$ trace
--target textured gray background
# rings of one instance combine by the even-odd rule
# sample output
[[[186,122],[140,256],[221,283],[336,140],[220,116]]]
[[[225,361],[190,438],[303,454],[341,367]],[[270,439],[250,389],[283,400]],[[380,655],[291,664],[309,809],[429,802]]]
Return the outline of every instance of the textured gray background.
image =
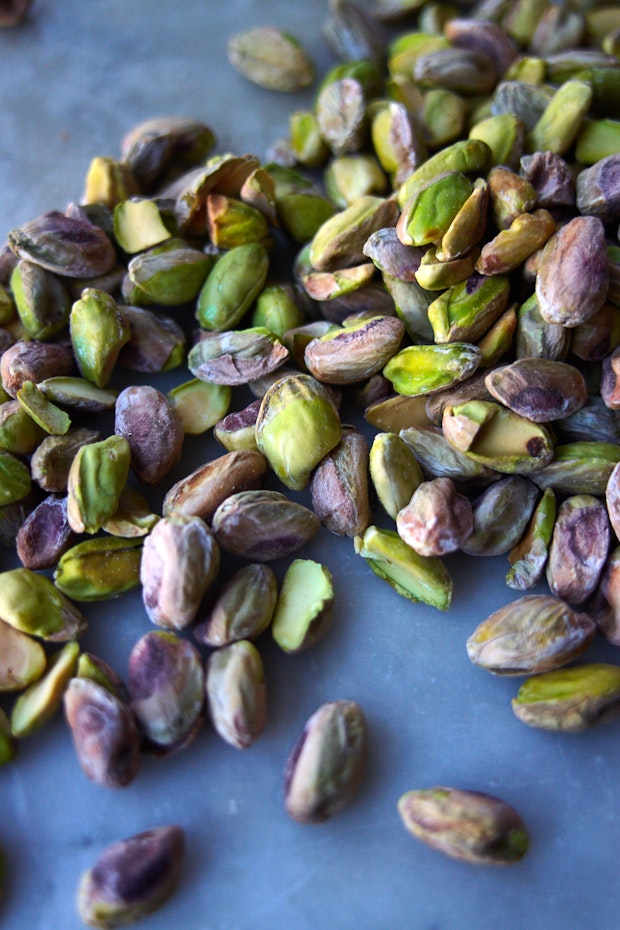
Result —
[[[529,729],[514,719],[509,705],[519,681],[495,679],[469,664],[464,640],[489,612],[512,599],[503,582],[505,559],[449,559],[455,583],[454,606],[446,615],[405,601],[374,576],[355,554],[351,543],[322,532],[306,554],[327,563],[335,577],[337,597],[332,630],[318,646],[298,657],[283,657],[266,636],[260,644],[268,682],[269,720],[264,736],[245,754],[229,748],[206,727],[190,750],[166,759],[145,759],[141,774],[129,789],[109,791],[91,784],[79,769],[62,716],[22,746],[19,761],[0,770],[0,842],[9,856],[8,894],[0,913],[4,930],[77,930],[74,896],[78,878],[108,843],[159,823],[178,822],[187,829],[188,857],[177,896],[145,924],[153,930],[182,926],[187,930],[494,930],[499,927],[533,930],[612,928],[618,926],[619,723],[579,736],[556,736]],[[89,160],[97,154],[117,155],[120,138],[135,122],[158,114],[183,114],[204,119],[217,130],[220,151],[263,153],[270,140],[286,133],[288,112],[311,103],[311,91],[290,97],[254,88],[228,67],[224,46],[228,35],[254,24],[279,24],[299,36],[322,69],[332,62],[319,33],[326,3],[267,0],[132,0],[38,0],[30,21],[18,30],[0,32],[0,237],[15,225],[80,197]],[[308,717],[323,700],[359,699],[371,729],[369,766],[361,793],[344,813],[321,827],[302,827],[286,819],[281,798],[282,771],[290,749]],[[395,804],[405,790],[439,783],[483,790],[505,797],[519,809],[531,829],[531,850],[521,864],[507,869],[479,869],[441,857],[412,839],[400,825]],[[84,607],[91,624],[83,646],[109,659],[124,676],[132,643],[151,628],[136,594],[109,605]],[[186,443],[187,456],[174,479],[222,450],[203,439]],[[617,661],[617,651],[598,642],[587,657]],[[14,564],[3,550],[0,565]]]

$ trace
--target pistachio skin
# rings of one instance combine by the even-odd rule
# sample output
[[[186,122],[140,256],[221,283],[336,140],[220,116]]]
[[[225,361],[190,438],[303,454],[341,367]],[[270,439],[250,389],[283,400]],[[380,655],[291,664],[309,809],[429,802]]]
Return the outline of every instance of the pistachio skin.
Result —
[[[518,719],[532,727],[558,732],[580,732],[593,726],[613,720],[620,714],[620,668],[611,664],[591,663],[552,671],[526,680],[521,686],[517,695],[512,701],[512,708]]]

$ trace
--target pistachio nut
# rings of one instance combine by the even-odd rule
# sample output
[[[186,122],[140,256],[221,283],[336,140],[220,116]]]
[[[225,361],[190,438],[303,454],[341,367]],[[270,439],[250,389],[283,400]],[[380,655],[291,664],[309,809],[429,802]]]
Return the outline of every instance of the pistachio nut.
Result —
[[[481,792],[441,786],[409,791],[399,798],[398,810],[406,829],[429,846],[449,856],[475,864],[488,865],[504,865],[516,862],[525,854],[529,843],[528,832],[520,815],[505,801]]]
[[[220,647],[243,639],[254,640],[268,627],[272,619],[278,595],[278,585],[273,571],[269,566],[259,563],[254,563],[244,566],[236,572],[216,592],[206,612],[192,628],[192,635],[199,643],[213,647]]]
[[[596,588],[607,557],[610,543],[610,526],[605,505],[597,498],[587,494],[579,494],[566,498],[559,507],[551,541],[546,571],[548,584],[552,593],[572,604],[582,604]]]
[[[610,474],[605,489],[605,500],[608,516],[612,527],[617,537],[620,538],[620,463],[615,465]]]
[[[116,263],[116,255],[112,242],[103,230],[85,220],[70,217],[58,211],[51,211],[9,232],[7,239],[9,246],[18,258],[27,260],[63,277],[80,278],[102,275],[111,270]]]
[[[74,641],[69,641],[51,656],[42,675],[18,696],[11,713],[11,730],[14,736],[19,739],[30,735],[38,730],[54,715],[61,705],[65,689],[76,668],[79,652],[79,645]]]
[[[397,194],[399,207],[403,208],[420,186],[446,172],[461,172],[465,174],[485,174],[490,167],[491,159],[491,150],[484,141],[473,139],[457,141],[441,149],[429,158],[406,179],[399,189]]]
[[[284,779],[285,806],[290,817],[302,824],[318,824],[340,812],[350,801],[357,790],[363,775],[366,758],[366,722],[359,704],[353,701],[339,700],[322,705],[308,720],[287,761]]]
[[[64,553],[76,540],[76,536],[69,525],[67,515],[67,498],[49,495],[30,512],[20,527],[15,539],[16,551],[23,566],[32,570],[39,570],[53,567]]]
[[[312,239],[309,256],[312,265],[316,270],[327,271],[363,263],[364,258],[363,248],[370,235],[377,230],[395,224],[398,211],[397,205],[393,200],[372,196],[366,196],[358,199],[349,207],[324,222]]]
[[[116,597],[137,586],[140,580],[140,562],[142,551],[142,540],[113,537],[98,537],[77,543],[62,554],[57,564],[54,574],[54,582],[57,588],[68,597],[76,601],[94,601]]]
[[[128,701],[128,691],[123,681],[114,669],[100,658],[91,653],[83,652],[79,655],[76,671],[76,677],[83,678],[97,682],[123,701]]]
[[[71,429],[63,436],[48,436],[40,443],[34,451],[31,458],[31,472],[32,478],[43,490],[51,492],[63,492],[67,490],[69,473],[72,463],[80,447],[91,442],[99,442],[100,436],[98,431],[81,427]]]
[[[315,110],[319,132],[335,156],[361,151],[367,132],[367,102],[366,93],[363,83],[354,76],[345,74],[332,80],[324,80],[317,96]]]
[[[506,576],[506,582],[510,587],[520,590],[527,590],[533,587],[541,580],[547,561],[551,539],[555,522],[557,506],[555,493],[551,488],[547,488],[536,505],[529,523],[521,538],[508,554],[511,567]]]
[[[98,387],[85,378],[68,376],[53,376],[41,381],[37,385],[46,398],[58,405],[89,413],[100,413],[114,409],[118,392],[114,389]]]
[[[31,477],[27,464],[8,452],[0,451],[0,506],[6,506],[24,499],[29,493],[31,489]]]
[[[349,153],[332,158],[324,170],[323,180],[326,192],[330,198],[339,208],[343,209],[349,206],[360,197],[370,195],[383,196],[387,193],[388,185],[388,180],[378,160],[374,155],[361,153]]]
[[[433,331],[435,343],[473,342],[483,336],[504,311],[509,301],[510,289],[508,276],[502,274],[487,276],[474,271],[470,276],[454,285],[434,299],[428,308],[428,315]]]
[[[86,621],[76,606],[56,588],[50,578],[24,567],[0,573],[0,619],[23,632],[51,642],[63,642],[76,639],[86,631]]]
[[[618,195],[616,178],[620,161],[620,154],[613,154],[599,160],[591,167],[580,172],[577,178],[576,189],[577,207],[581,214],[598,217],[605,223],[618,217],[620,213],[620,199]]]
[[[594,621],[586,614],[577,612],[557,597],[549,595],[526,595],[497,610],[481,623],[467,641],[467,651],[471,661],[482,668],[499,675],[522,675],[546,672],[568,664],[584,652],[592,641],[596,628]]]
[[[163,505],[163,516],[175,514],[200,516],[205,522],[210,523],[218,507],[231,495],[242,491],[255,490],[261,487],[268,466],[265,456],[257,450],[247,449],[228,452],[200,467],[171,487],[164,498]]]
[[[131,172],[143,191],[148,192],[167,179],[200,163],[208,154],[215,143],[215,136],[210,127],[195,119],[183,117],[158,117],[141,122],[134,126],[121,140],[120,149],[123,161],[129,166]]]
[[[17,397],[17,392],[25,381],[29,380],[37,384],[49,377],[73,375],[75,371],[75,360],[71,346],[64,342],[44,342],[36,340],[19,340],[4,351],[0,359],[0,373],[4,390],[13,398]]]
[[[131,456],[131,468],[140,481],[148,485],[159,484],[180,458],[184,435],[181,423],[172,405],[164,393],[149,385],[136,385],[125,389],[119,394],[115,409],[115,433],[125,438],[129,445]]]
[[[286,332],[303,324],[305,320],[305,314],[302,308],[298,304],[298,298],[293,288],[287,285],[272,284],[263,288],[256,299],[255,306],[252,316],[252,326],[263,326],[275,335],[282,341]]]
[[[231,402],[232,394],[230,386],[213,384],[196,378],[178,385],[170,390],[167,396],[174,409],[181,424],[184,434],[199,435],[214,427],[227,412]]]
[[[269,268],[269,259],[265,246],[258,241],[234,246],[221,256],[209,274],[198,296],[196,315],[199,323],[203,329],[220,332],[232,329],[241,321],[264,286]]]
[[[84,190],[81,200],[82,205],[94,204],[98,206],[103,205],[111,209],[120,202],[138,194],[139,192],[138,186],[127,165],[113,158],[104,156],[97,156],[91,160],[86,174]]]
[[[534,293],[520,307],[518,311],[515,344],[516,357],[520,359],[531,358],[540,358],[558,361],[565,359],[571,344],[571,330],[559,323],[547,322],[541,314],[537,297]]]
[[[532,515],[539,493],[535,484],[522,475],[512,475],[496,482],[484,491],[473,503],[473,532],[461,543],[461,549],[470,555],[489,556],[503,554],[511,550],[520,540]]]
[[[170,631],[152,631],[141,637],[134,645],[129,656],[127,685],[130,698],[130,705],[151,748],[158,756],[184,748],[192,742],[201,726],[204,697],[205,677],[201,658],[196,648],[187,640]]]
[[[449,477],[456,481],[472,479],[487,478],[493,474],[488,468],[455,447],[446,439],[441,429],[431,425],[420,427],[407,427],[400,430],[400,436],[413,451],[424,472],[435,477]]]
[[[69,293],[61,278],[37,264],[26,260],[20,260],[13,271],[10,280],[11,291],[19,317],[29,337],[42,340],[50,339],[62,332],[68,323],[71,304]]]
[[[334,591],[332,575],[326,566],[310,559],[296,559],[289,566],[284,576],[276,604],[272,624],[272,634],[276,643],[287,653],[298,653],[313,645],[324,636],[331,624]]]
[[[203,284],[213,265],[213,257],[198,249],[190,247],[184,240],[172,238],[162,243],[136,255],[128,263],[126,276],[123,282],[122,292],[125,303],[140,306],[154,304],[173,307],[193,301],[199,293]]]
[[[520,174],[531,183],[537,195],[537,206],[548,208],[562,206],[575,207],[575,181],[572,173],[566,161],[555,153],[548,151],[541,152],[525,155],[520,159]]]
[[[118,507],[114,514],[102,525],[102,529],[113,536],[128,539],[145,536],[149,533],[160,519],[159,515],[154,513],[145,497],[129,484],[121,491]]]
[[[424,395],[415,395],[411,396],[389,393],[387,396],[371,403],[364,411],[364,417],[367,422],[381,431],[396,432],[411,426],[416,426],[422,428],[431,425],[425,409],[426,399]],[[381,375],[386,384],[391,388],[390,382]]]
[[[313,511],[275,491],[250,490],[233,494],[226,498],[217,509],[213,517],[212,526],[218,544],[227,552],[260,562],[287,557],[308,543],[320,530],[320,520]]]
[[[469,137],[479,139],[485,142],[491,150],[492,156],[492,164],[516,168],[523,152],[525,137],[525,127],[518,115],[511,113],[493,115],[476,122],[469,132]]]
[[[115,240],[125,252],[131,255],[144,251],[170,238],[171,234],[163,221],[158,204],[154,200],[134,198],[122,201],[115,204],[113,219]]]
[[[365,437],[355,428],[343,424],[340,442],[322,459],[313,472],[310,484],[312,508],[326,528],[337,535],[352,537],[363,532],[371,522],[371,509],[369,493],[368,472],[369,448]]]
[[[447,345],[419,345],[409,346],[394,355],[383,369],[383,374],[391,382],[398,393],[409,395],[425,394],[445,388],[465,379],[479,366],[480,352],[476,346],[466,343],[454,342]]]
[[[32,454],[47,433],[31,417],[19,400],[8,400],[0,405],[0,449],[16,456],[23,456]]]
[[[578,732],[613,719],[620,713],[620,668],[614,665],[602,663],[591,663],[552,671],[527,679],[521,686],[516,697],[512,701],[512,708],[518,719],[531,726],[546,730],[565,732]]]
[[[615,466],[620,459],[620,450],[615,443],[583,440],[556,445],[553,459],[547,466],[531,473],[531,478],[541,488],[551,487],[557,492],[565,494],[592,494],[603,497],[610,476]]]
[[[518,217],[528,213],[537,205],[537,196],[536,191],[531,182],[514,171],[503,166],[494,166],[488,174],[487,181],[491,212],[496,225],[501,229],[508,229]]]
[[[45,671],[46,663],[46,654],[41,644],[36,640],[5,622],[0,620],[0,692],[7,692],[20,691],[39,679]]]
[[[129,341],[123,346],[119,355],[119,364],[130,370],[151,373],[168,371],[176,367],[183,361],[185,353],[185,335],[179,324],[173,318],[143,307],[120,305],[119,309],[121,314],[129,324],[131,333]]]
[[[498,235],[484,245],[479,258],[476,263],[476,270],[483,274],[505,274],[515,270],[534,252],[543,246],[555,230],[555,222],[548,210],[540,209],[530,213],[522,214],[514,219],[509,228],[500,231]]]
[[[214,438],[229,451],[245,449],[256,449],[256,423],[262,399],[259,398],[241,410],[230,413],[214,425],[213,430]]]
[[[240,74],[253,83],[271,90],[286,92],[298,91],[311,83],[314,78],[314,67],[298,41],[291,35],[274,27],[263,26],[240,32],[230,38],[227,47],[228,61]]]
[[[266,720],[266,692],[262,659],[256,647],[247,640],[239,640],[214,651],[208,659],[206,674],[206,698],[209,715],[216,732],[229,744],[239,749],[246,749],[262,734]]]
[[[444,477],[422,482],[415,490],[410,500],[396,515],[397,535],[421,556],[441,556],[459,549],[463,543],[473,532],[474,524],[472,507],[468,498],[457,491],[451,479]]]
[[[386,316],[353,322],[312,341],[307,345],[304,355],[305,364],[312,375],[320,381],[338,384],[344,384],[362,380],[378,373],[397,351],[403,339],[405,327],[399,318]]]
[[[109,382],[121,349],[130,339],[131,331],[129,325],[120,312],[116,301],[108,294],[93,287],[84,290],[80,299],[73,304],[70,315],[70,330],[72,346],[82,375],[100,388],[106,387]]]
[[[413,342],[430,342],[433,338],[433,330],[428,317],[428,309],[434,298],[433,293],[424,289],[416,280],[410,281],[404,281],[383,271],[382,277],[385,290],[391,298],[396,315],[403,321],[407,333]],[[419,268],[419,261],[416,266],[416,273]]]
[[[289,352],[272,333],[262,327],[254,327],[249,329],[207,334],[188,352],[187,362],[190,370],[198,379],[221,385],[234,386],[246,384],[278,369],[288,360]]]
[[[68,495],[67,515],[70,526],[76,532],[96,533],[109,518],[117,511],[122,490],[126,483],[129,474],[131,450],[125,437],[114,435],[97,442],[89,442],[80,446],[70,466],[67,485]]]
[[[583,118],[588,111],[592,100],[592,88],[588,82],[580,80],[566,80],[555,92],[536,124],[527,136],[526,144],[530,152],[549,151],[561,155],[568,151],[576,137]]]
[[[375,437],[370,448],[369,457],[369,469],[373,487],[381,504],[388,515],[395,519],[398,513],[410,500],[415,490],[424,480],[423,472],[412,450],[398,434],[391,432],[379,432]]]
[[[81,920],[89,926],[108,929],[132,923],[153,912],[167,901],[174,891],[178,881],[185,853],[185,838],[183,829],[178,826],[159,826],[108,846],[98,858],[94,866],[83,874],[77,891],[77,907]]]
[[[485,383],[492,396],[518,414],[536,422],[547,422],[567,417],[586,403],[588,393],[585,379],[577,368],[564,362],[538,358],[522,358],[510,364],[495,369],[486,376]]]
[[[206,234],[206,197],[215,190],[234,197],[239,196],[243,185],[260,166],[260,160],[255,155],[244,155],[238,156],[227,153],[210,157],[203,166],[194,169],[183,175],[165,189],[163,193],[176,199],[174,212],[177,225],[182,233],[189,236],[201,236]]]
[[[71,420],[66,412],[51,402],[35,383],[31,381],[25,381],[17,393],[17,398],[19,402],[29,415],[46,433],[56,435],[63,435],[67,433],[71,425]]]
[[[472,184],[462,172],[453,171],[438,175],[419,187],[408,202],[404,205],[396,226],[397,234],[403,244],[413,246],[424,246],[442,239],[461,208],[472,193]]]

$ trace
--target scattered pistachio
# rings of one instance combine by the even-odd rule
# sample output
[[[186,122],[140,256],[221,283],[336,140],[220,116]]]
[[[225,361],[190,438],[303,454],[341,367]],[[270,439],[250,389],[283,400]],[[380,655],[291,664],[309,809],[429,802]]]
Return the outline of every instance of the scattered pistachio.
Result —
[[[246,749],[258,738],[264,729],[266,716],[266,692],[262,660],[256,647],[248,640],[240,640],[214,651],[208,659],[206,675],[206,696],[209,715],[216,731],[226,742],[238,749]]]

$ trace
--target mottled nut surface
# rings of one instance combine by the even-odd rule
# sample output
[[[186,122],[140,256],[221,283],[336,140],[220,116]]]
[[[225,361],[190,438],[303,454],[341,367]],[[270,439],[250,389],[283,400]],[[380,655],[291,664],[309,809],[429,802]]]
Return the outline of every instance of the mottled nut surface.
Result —
[[[219,545],[228,552],[261,562],[288,556],[310,541],[318,532],[321,524],[317,515],[302,505],[290,500],[279,491],[245,491],[231,496],[218,507],[213,519],[212,527]]]
[[[273,615],[278,595],[278,584],[273,570],[265,564],[256,563],[243,566],[216,593],[206,613],[192,629],[192,634],[199,643],[214,647],[224,646],[232,642],[244,639],[254,640],[268,627]]]
[[[131,468],[139,479],[146,484],[154,485],[160,482],[180,458],[184,436],[182,425],[172,405],[164,393],[151,386],[141,385],[126,388],[118,396],[115,409],[115,432],[127,439],[131,452]]]
[[[595,589],[606,559],[610,542],[610,528],[606,510],[602,502],[590,495],[580,494],[566,499],[559,508],[553,531],[547,566],[547,580],[552,593],[572,604],[582,604]]]
[[[216,732],[228,743],[238,749],[246,749],[258,738],[264,729],[266,718],[266,690],[262,660],[255,646],[247,640],[240,640],[213,652],[208,660],[206,678],[206,695],[209,714]]]
[[[261,487],[268,466],[266,457],[260,451],[247,449],[231,451],[207,463],[173,485],[166,494],[163,503],[163,516],[175,514],[200,517],[210,524],[218,507],[231,495],[249,490],[255,490]]]
[[[440,556],[457,550],[473,530],[473,513],[471,504],[468,498],[458,492],[450,478],[438,478],[423,483],[415,490],[409,503],[399,511],[396,517],[397,530],[401,538],[422,556]]]
[[[353,427],[343,426],[340,443],[326,455],[314,470],[310,483],[312,507],[324,526],[335,535],[352,537],[365,531],[372,519],[369,492],[369,449],[366,437]]]
[[[524,723],[541,729],[564,732],[577,732],[614,719],[620,712],[620,667],[602,663],[592,663],[555,670],[529,679],[521,685],[517,697],[512,700],[512,708],[516,716]]]
[[[585,378],[575,366],[563,362],[546,359],[523,358],[509,365],[499,367],[488,373],[485,379],[485,384],[490,393],[498,400],[516,413],[536,422],[547,422],[568,416],[583,406],[587,399],[588,393]]]

